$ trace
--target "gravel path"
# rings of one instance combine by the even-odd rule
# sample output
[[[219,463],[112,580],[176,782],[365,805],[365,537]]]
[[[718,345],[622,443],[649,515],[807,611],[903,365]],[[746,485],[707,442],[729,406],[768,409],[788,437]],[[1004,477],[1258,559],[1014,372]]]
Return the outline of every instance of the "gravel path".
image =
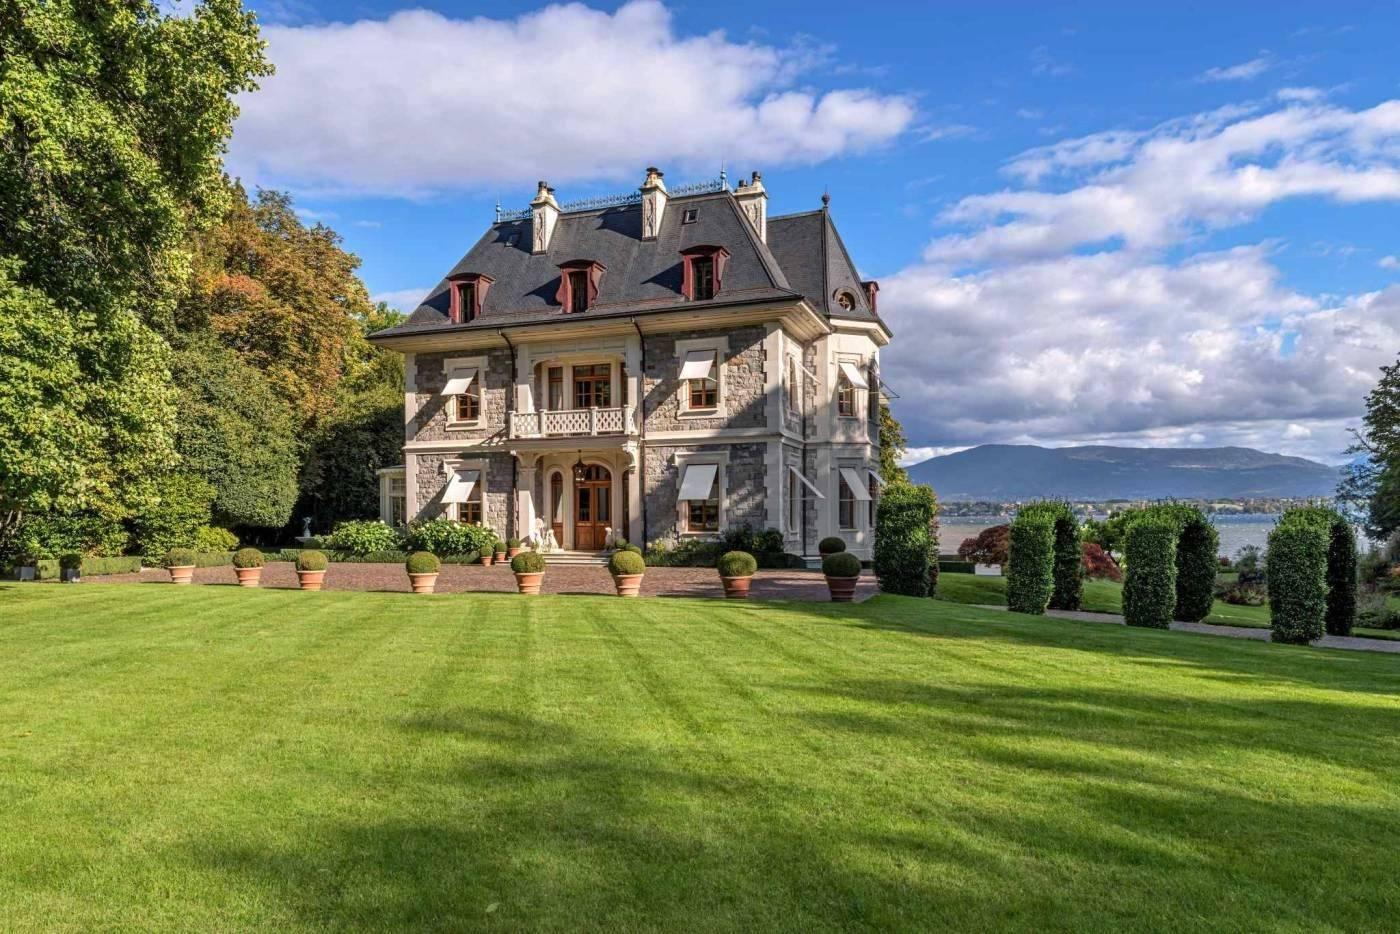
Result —
[[[642,596],[723,598],[722,583],[713,568],[648,567],[642,584]],[[410,591],[409,580],[400,564],[333,563],[325,577],[325,589],[347,591]],[[759,570],[750,590],[753,599],[792,600],[827,602],[830,598],[824,579],[819,572],[795,570]],[[437,593],[516,592],[516,581],[508,566],[444,565],[437,583]],[[604,567],[577,566],[550,566],[543,579],[543,593],[615,594],[612,578]],[[272,562],[263,569],[262,586],[272,588],[297,588],[295,568],[288,562]],[[85,583],[135,583],[168,584],[168,573],[158,569],[146,569],[138,573],[85,578]],[[235,585],[237,580],[231,567],[195,569],[194,584]],[[866,572],[857,589],[856,600],[865,600],[876,592],[874,576]]]
[[[1198,623],[1172,622],[1169,629],[1240,639],[1270,641],[1271,635],[1268,629]],[[1400,653],[1400,641],[1326,635],[1310,644],[1315,647],[1320,647],[1386,653]],[[1082,611],[1047,610],[1046,615],[1051,617],[1078,621],[1126,625],[1124,618],[1120,615]],[[978,605],[982,609],[1007,610],[1006,606]]]

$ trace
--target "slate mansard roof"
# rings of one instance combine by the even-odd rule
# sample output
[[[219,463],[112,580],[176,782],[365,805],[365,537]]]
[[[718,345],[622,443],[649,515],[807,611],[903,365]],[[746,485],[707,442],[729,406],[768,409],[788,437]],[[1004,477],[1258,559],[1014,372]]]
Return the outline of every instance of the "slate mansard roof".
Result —
[[[869,307],[861,282],[826,209],[767,219],[768,243],[763,242],[743,215],[733,194],[727,189],[708,194],[669,198],[656,239],[642,240],[640,204],[560,214],[547,252],[533,255],[531,220],[511,220],[493,224],[473,247],[431,291],[404,324],[377,333],[373,337],[394,337],[448,330],[492,329],[553,321],[567,314],[555,300],[563,263],[578,260],[596,261],[604,266],[596,301],[587,311],[569,318],[622,316],[684,307],[689,310],[804,298],[823,316],[872,322],[879,320]],[[699,245],[722,245],[729,253],[720,293],[710,301],[688,301],[681,295],[682,250]],[[468,272],[493,278],[476,320],[455,324],[449,320],[450,278]],[[832,296],[845,289],[856,298],[853,310],[841,309]],[[693,209],[696,218],[687,224],[684,217]]]

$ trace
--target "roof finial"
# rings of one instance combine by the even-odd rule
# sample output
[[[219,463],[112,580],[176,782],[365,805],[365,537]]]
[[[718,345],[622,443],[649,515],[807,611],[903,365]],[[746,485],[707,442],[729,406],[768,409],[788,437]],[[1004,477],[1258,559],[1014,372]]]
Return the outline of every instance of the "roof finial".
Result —
[[[824,185],[823,193],[821,197],[821,201],[823,206],[823,210],[827,209],[831,200],[828,187]]]
[[[498,224],[501,222],[502,207],[499,193],[496,198],[495,207],[495,223]]]
[[[722,186],[727,189],[727,175],[725,163],[722,159],[719,176],[719,179]]]

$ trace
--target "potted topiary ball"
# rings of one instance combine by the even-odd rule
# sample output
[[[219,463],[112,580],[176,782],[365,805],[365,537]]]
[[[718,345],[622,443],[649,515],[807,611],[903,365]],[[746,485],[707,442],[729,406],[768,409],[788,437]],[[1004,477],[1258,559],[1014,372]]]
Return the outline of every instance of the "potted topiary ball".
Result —
[[[16,555],[15,576],[18,581],[34,581],[38,579],[38,563],[46,557],[43,550],[33,539],[20,543]]]
[[[746,599],[749,595],[752,578],[757,569],[757,562],[753,555],[742,551],[730,551],[721,556],[717,563],[717,569],[722,580],[726,597],[734,599]]]
[[[300,588],[307,591],[321,591],[329,560],[325,552],[314,550],[302,550],[298,555],[296,562],[296,567]]]
[[[608,567],[614,581],[617,595],[621,597],[637,597],[639,593],[646,566],[642,555],[625,549],[614,552],[609,559]]]
[[[852,602],[862,568],[860,558],[848,552],[842,551],[825,556],[822,562],[822,570],[828,586],[832,602]]]
[[[71,552],[60,555],[59,559],[60,573],[61,582],[71,583],[80,581],[81,564],[83,559],[81,554]]]
[[[644,555],[643,549],[637,545],[628,543],[627,545],[623,546],[621,550],[635,554],[640,556]]]
[[[507,557],[513,559],[521,550],[521,539],[513,537],[507,541]]]
[[[430,594],[434,592],[436,581],[439,575],[441,563],[439,558],[430,552],[420,551],[410,555],[406,562],[406,568],[410,581],[413,593],[425,593]]]
[[[507,545],[499,539],[496,539],[493,545],[494,559],[496,563],[503,563],[507,558]]]
[[[510,565],[516,579],[519,593],[530,595],[539,595],[541,588],[542,580],[546,567],[545,558],[537,551],[523,551],[510,561]]]
[[[196,563],[196,556],[192,550],[185,548],[173,548],[165,555],[164,564],[171,576],[172,584],[187,585],[191,583]]]
[[[818,552],[822,557],[846,551],[846,543],[840,537],[830,536],[822,539],[818,544]]]
[[[483,546],[479,554],[479,563],[483,566],[492,566],[494,558],[494,546],[489,544]]]
[[[239,550],[233,556],[233,565],[239,586],[253,588],[258,587],[265,562],[264,554],[257,548],[247,547]]]

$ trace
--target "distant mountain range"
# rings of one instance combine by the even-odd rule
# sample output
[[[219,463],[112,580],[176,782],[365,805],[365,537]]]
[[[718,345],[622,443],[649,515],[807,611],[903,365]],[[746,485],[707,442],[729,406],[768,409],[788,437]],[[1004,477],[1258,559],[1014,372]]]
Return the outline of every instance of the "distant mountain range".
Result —
[[[913,481],[931,484],[941,499],[1009,502],[1041,498],[1060,498],[1089,501],[1174,498],[1215,499],[1314,497],[1334,495],[1341,469],[1305,459],[1237,447],[1211,448],[1131,448],[1104,446],[1050,448],[1028,445],[984,445],[923,461],[908,468]]]

